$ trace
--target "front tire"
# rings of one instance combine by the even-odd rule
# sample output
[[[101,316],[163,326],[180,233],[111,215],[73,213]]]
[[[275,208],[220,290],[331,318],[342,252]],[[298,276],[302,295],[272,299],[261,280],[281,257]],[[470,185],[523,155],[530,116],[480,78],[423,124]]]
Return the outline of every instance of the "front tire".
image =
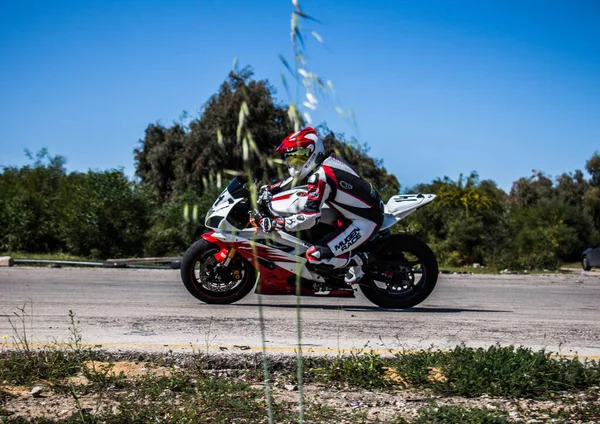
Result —
[[[251,264],[238,254],[233,258],[228,266],[224,267],[216,260],[215,255],[221,250],[217,245],[202,239],[193,244],[186,252],[182,260],[180,274],[186,289],[196,298],[208,304],[228,304],[238,301],[247,295],[253,289],[256,279],[255,271]]]
[[[591,270],[591,266],[590,266],[588,257],[587,256],[583,256],[582,261],[582,266],[583,270],[587,271]]]
[[[413,236],[405,234],[397,234],[386,239],[376,255],[376,260],[360,283],[360,287],[365,297],[375,304],[383,308],[394,309],[408,309],[421,303],[431,294],[437,282],[438,276],[438,266],[436,258],[430,248],[423,242]]]

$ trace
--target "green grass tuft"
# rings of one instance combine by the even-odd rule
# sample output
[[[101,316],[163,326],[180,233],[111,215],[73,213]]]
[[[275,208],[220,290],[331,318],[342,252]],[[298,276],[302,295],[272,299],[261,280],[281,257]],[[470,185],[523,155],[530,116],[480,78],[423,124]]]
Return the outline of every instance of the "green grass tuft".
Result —
[[[384,373],[386,366],[386,360],[379,355],[373,353],[353,354],[347,357],[341,356],[336,357],[332,360],[327,358],[318,361],[316,365],[307,364],[305,367],[311,380],[336,386],[345,385],[359,387],[367,389],[390,387],[392,383],[384,377]]]
[[[488,424],[506,424],[510,423],[505,414],[499,412],[478,408],[465,408],[457,406],[443,406],[439,407],[435,405],[420,409],[418,417],[411,421],[407,421],[401,417],[397,419],[396,424]]]
[[[396,369],[412,384],[431,388],[438,393],[472,397],[486,394],[494,396],[548,399],[558,392],[582,390],[600,383],[600,365],[594,361],[581,362],[576,358],[569,359],[553,357],[550,353],[523,348],[493,346],[487,349],[476,349],[460,346],[449,352],[426,352],[397,356]],[[431,378],[430,373],[432,368],[438,369],[443,378]]]

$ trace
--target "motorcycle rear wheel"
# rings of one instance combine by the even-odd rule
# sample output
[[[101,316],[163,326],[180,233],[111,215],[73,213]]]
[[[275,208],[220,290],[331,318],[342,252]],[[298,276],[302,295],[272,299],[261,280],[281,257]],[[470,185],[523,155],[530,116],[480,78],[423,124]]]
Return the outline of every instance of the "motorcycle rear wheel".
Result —
[[[222,266],[216,259],[214,255],[221,250],[217,245],[202,239],[193,244],[186,252],[182,260],[180,274],[186,289],[196,298],[208,304],[229,304],[244,298],[252,289],[256,281],[255,269],[246,260],[239,256],[233,258],[227,267]]]
[[[432,251],[425,243],[413,236],[405,234],[397,234],[386,239],[376,255],[376,260],[360,283],[360,289],[368,300],[383,308],[392,309],[408,309],[421,303],[431,294],[437,282],[438,276],[438,266],[437,261]]]

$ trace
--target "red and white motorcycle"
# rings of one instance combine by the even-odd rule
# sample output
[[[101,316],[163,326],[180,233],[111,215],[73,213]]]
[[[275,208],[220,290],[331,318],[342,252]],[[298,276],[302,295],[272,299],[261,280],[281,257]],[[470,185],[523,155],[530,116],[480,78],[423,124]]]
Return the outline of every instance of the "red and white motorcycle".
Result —
[[[354,297],[355,286],[359,287],[367,299],[382,308],[401,309],[413,307],[426,299],[435,287],[438,277],[438,266],[434,254],[425,243],[408,234],[390,234],[389,228],[435,198],[434,194],[410,194],[393,196],[385,206],[385,219],[378,233],[356,250],[370,253],[369,266],[363,278],[353,287],[343,282],[347,269],[335,270],[317,269],[306,260],[305,253],[312,243],[334,230],[339,225],[335,210],[324,205],[320,222],[315,228],[292,235],[282,231],[263,232],[255,224],[261,216],[272,214],[288,216],[302,211],[307,198],[307,187],[303,186],[279,193],[271,199],[270,205],[259,203],[257,210],[252,211],[249,194],[240,177],[235,177],[220,195],[206,215],[206,226],[213,229],[205,234],[186,251],[181,264],[181,277],[186,288],[196,298],[206,303],[227,304],[240,300],[250,292],[257,282],[256,270],[261,274],[255,291],[264,295],[291,295],[345,297]]]

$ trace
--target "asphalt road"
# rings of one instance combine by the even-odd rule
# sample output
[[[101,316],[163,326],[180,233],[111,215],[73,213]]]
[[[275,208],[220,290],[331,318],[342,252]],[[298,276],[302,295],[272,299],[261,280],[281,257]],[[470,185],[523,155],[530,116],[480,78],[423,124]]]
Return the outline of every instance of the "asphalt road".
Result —
[[[300,298],[303,352],[336,353],[338,349],[409,350],[424,348],[451,348],[461,343],[475,347],[486,347],[497,343],[519,345],[565,354],[576,354],[597,359],[600,355],[600,273],[548,276],[496,275],[441,275],[437,286],[430,298],[417,307],[403,311],[384,310],[373,305],[359,293],[355,299]],[[230,352],[262,348],[259,298],[253,293],[236,304],[220,306],[203,304],[187,293],[176,270],[44,268],[0,268],[0,338],[0,345],[9,346],[14,333],[8,318],[34,343],[67,342],[70,338],[68,310],[74,311],[84,342],[114,349],[176,350],[181,349],[219,349]],[[269,351],[293,352],[298,342],[296,296],[262,296],[265,344]],[[17,315],[22,307],[28,314],[24,318],[25,330]]]

